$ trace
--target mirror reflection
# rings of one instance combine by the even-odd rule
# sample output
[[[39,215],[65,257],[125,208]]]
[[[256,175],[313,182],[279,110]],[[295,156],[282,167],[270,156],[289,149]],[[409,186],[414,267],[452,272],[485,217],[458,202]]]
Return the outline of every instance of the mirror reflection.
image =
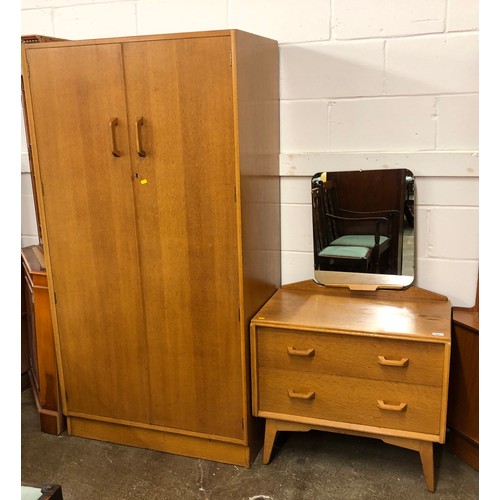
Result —
[[[393,282],[398,285],[412,284],[414,272],[414,237],[415,215],[414,205],[415,183],[413,173],[406,169],[329,172],[320,172],[312,177],[312,197],[315,275],[319,283],[330,280],[329,273],[338,273],[332,280],[347,280],[345,282],[381,284],[389,285]],[[391,281],[390,277],[405,276],[412,279],[395,279]],[[360,272],[365,278],[356,277]]]

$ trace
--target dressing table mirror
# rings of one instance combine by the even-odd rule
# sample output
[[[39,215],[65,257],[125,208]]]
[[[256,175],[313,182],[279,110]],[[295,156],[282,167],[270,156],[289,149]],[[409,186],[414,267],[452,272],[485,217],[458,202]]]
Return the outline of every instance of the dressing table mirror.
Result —
[[[315,279],[283,285],[252,319],[250,329],[252,372],[252,413],[265,419],[265,434],[262,458],[264,464],[270,463],[277,433],[281,431],[305,432],[317,430],[379,439],[389,444],[413,450],[419,453],[427,489],[432,492],[436,487],[433,452],[433,444],[445,442],[451,338],[451,305],[447,297],[412,285],[414,274],[415,185],[413,173],[405,169],[317,173],[311,180]]]
[[[345,286],[352,290],[401,289],[412,284],[414,277],[415,180],[413,173],[406,169],[384,169],[382,170],[324,171],[313,176],[311,184],[315,280],[320,284],[328,286]]]

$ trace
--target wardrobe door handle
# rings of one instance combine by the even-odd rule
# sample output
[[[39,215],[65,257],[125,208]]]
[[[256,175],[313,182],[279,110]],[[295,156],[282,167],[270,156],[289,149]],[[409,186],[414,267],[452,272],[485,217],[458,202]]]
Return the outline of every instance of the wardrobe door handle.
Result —
[[[397,405],[386,404],[383,400],[377,400],[377,405],[380,409],[392,411],[399,411],[397,412],[405,411],[407,407],[407,403],[401,403]]]
[[[292,389],[288,389],[288,396],[293,399],[311,400],[315,398],[315,393],[314,391],[310,391],[306,393],[300,393],[296,392]]]
[[[112,155],[116,157],[120,157],[121,155],[120,151],[117,149],[116,142],[115,130],[118,124],[118,117],[113,117],[115,118],[111,118],[109,124],[111,140],[111,147]]]
[[[137,154],[141,157],[145,157],[147,153],[143,150],[142,143],[142,136],[141,134],[144,121],[142,116],[136,120],[135,124],[136,132],[136,146]]]
[[[378,363],[382,365],[388,366],[403,367],[407,366],[408,364],[409,359],[407,358],[402,358],[398,360],[394,360],[388,359],[384,356],[378,356]]]
[[[314,356],[315,352],[315,348],[311,348],[304,350],[300,350],[293,347],[294,346],[288,346],[287,349],[288,354],[292,356],[298,356],[307,357]]]

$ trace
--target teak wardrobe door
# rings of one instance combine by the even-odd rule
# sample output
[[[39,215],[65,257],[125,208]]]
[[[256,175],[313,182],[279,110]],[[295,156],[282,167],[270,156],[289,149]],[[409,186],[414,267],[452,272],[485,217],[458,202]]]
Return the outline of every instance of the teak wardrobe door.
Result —
[[[126,43],[123,47],[129,121],[137,124],[130,139],[137,147],[133,155],[132,166],[134,173],[141,270],[146,318],[150,376],[151,423],[238,440],[243,440],[243,390],[239,309],[238,245],[232,73],[229,36],[133,43]]]
[[[56,302],[56,319],[63,371],[63,379],[69,414],[84,414],[144,422],[149,420],[149,402],[142,306],[128,140],[121,49],[119,44],[62,47],[28,51],[28,60],[36,155],[35,167],[43,185],[42,202],[46,226],[45,243],[50,255],[50,266]],[[111,127],[109,122],[117,118],[116,126]],[[114,149],[111,133],[116,134]]]

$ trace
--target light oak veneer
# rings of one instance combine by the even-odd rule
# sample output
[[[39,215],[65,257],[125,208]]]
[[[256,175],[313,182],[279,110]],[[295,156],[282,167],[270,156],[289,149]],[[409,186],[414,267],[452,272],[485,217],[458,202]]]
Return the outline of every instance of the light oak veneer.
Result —
[[[355,291],[320,286],[311,280],[282,287],[253,318],[251,325],[253,408],[254,415],[265,418],[266,424],[263,463],[269,463],[277,431],[307,431],[312,429],[378,438],[388,443],[419,451],[428,490],[435,491],[433,443],[444,443],[445,438],[451,339],[450,333],[451,307],[447,297],[414,287],[399,291]]]
[[[248,330],[250,319],[280,284],[278,42],[237,30],[24,44],[22,54],[27,118],[45,249],[63,406],[71,434],[250,466],[261,444],[260,424],[251,416]]]

